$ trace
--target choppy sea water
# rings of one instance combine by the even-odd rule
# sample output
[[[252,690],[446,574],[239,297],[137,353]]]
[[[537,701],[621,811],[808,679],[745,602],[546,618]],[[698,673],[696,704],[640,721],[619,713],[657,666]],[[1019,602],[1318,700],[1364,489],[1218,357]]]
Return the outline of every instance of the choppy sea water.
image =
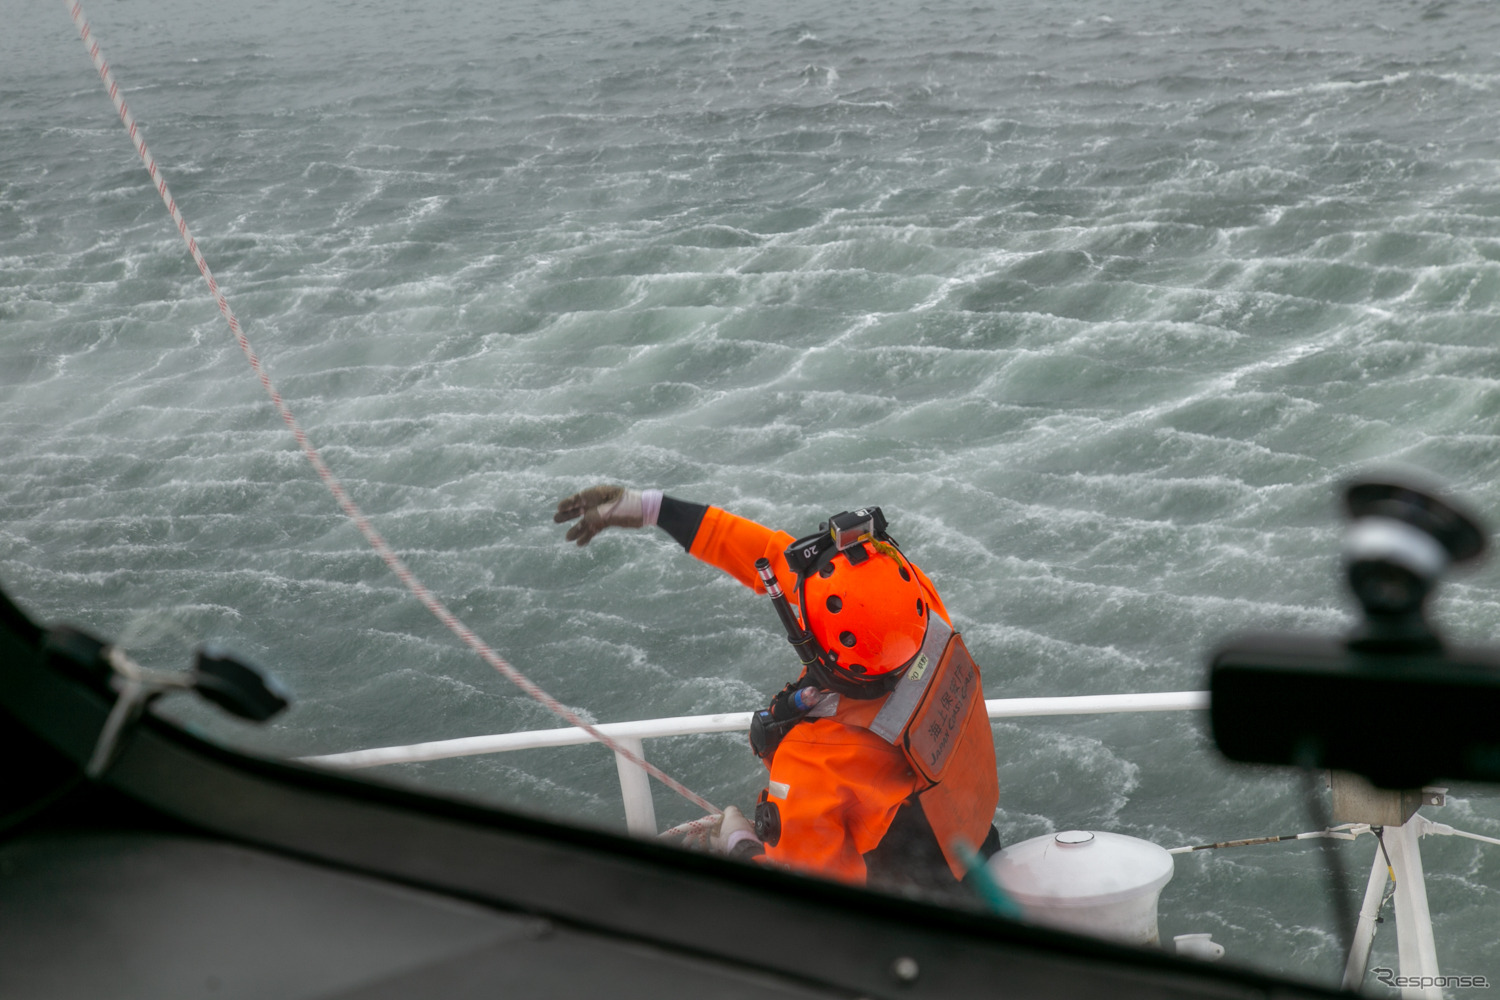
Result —
[[[656,486],[802,534],[831,512],[873,502],[940,588],[995,697],[1199,689],[1215,641],[1251,627],[1339,631],[1351,620],[1338,577],[1337,484],[1374,464],[1419,466],[1500,524],[1495,428],[1500,411],[1500,10],[1480,2],[1294,4],[964,2],[549,4],[258,3],[224,11],[170,0],[98,1],[86,11],[211,265],[285,397],[378,528],[469,626],[546,688],[599,721],[748,710],[794,668],[764,603],[683,555],[664,535],[613,532],[576,551],[549,520],[555,499],[598,480]],[[555,725],[417,607],[364,544],[311,473],[238,352],[136,159],[60,4],[0,2],[0,583],[33,613],[122,639],[144,663],[180,666],[196,641],[215,638],[280,674],[298,706],[266,732],[182,704],[173,712],[220,739],[294,756]],[[1170,846],[1309,829],[1295,777],[1220,763],[1196,714],[1011,720],[995,726],[1007,842],[1075,826],[1128,833]],[[1163,936],[1211,930],[1234,961],[1329,982],[1343,967],[1316,847],[1303,843],[1181,856],[1161,904]],[[621,821],[612,758],[589,746],[407,766],[386,775],[584,822]],[[1422,845],[1443,972],[1500,978],[1500,848],[1434,837]],[[739,737],[658,740],[650,757],[713,801],[748,803],[762,780]],[[1487,567],[1448,584],[1435,611],[1449,635],[1472,643],[1500,640],[1500,579]],[[1500,837],[1500,799],[1482,787],[1459,787],[1433,819]],[[1374,844],[1343,846],[1355,904]],[[658,818],[676,823],[697,811],[659,789]],[[1389,919],[1371,965],[1397,965]],[[1374,741],[1400,726],[1396,709],[1369,724]]]

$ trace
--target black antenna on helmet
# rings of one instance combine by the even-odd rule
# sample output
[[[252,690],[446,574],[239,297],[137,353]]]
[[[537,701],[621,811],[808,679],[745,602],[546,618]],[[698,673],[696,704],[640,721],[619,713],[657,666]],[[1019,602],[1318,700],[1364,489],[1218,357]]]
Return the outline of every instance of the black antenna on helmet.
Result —
[[[815,637],[798,619],[776,577],[769,559],[762,557],[755,562],[755,568],[771,600],[791,644],[803,666],[803,676],[787,686],[773,698],[769,707],[753,713],[749,736],[751,748],[762,759],[769,760],[788,731],[805,717],[822,699],[821,685],[827,673],[826,666],[828,655],[820,646]]]
[[[806,615],[804,607],[803,620],[799,622],[776,578],[769,559],[762,557],[756,561],[755,567],[787,634],[788,640],[796,651],[804,669],[810,672],[827,658],[826,652],[822,650],[813,634],[806,626]]]

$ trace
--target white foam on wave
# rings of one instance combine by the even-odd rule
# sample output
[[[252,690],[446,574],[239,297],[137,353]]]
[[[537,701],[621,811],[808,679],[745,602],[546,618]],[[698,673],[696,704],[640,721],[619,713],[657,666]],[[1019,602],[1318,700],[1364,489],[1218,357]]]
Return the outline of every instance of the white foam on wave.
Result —
[[[1087,662],[1094,668],[1111,676],[1120,669],[1138,675],[1147,675],[1160,665],[1154,661],[1113,646],[1099,646],[1058,637],[1034,629],[978,619],[960,609],[950,609],[957,627],[963,632],[971,646],[978,644],[1001,648],[1039,648],[1051,658]],[[1003,665],[997,663],[990,667],[1001,675],[996,690],[988,692],[989,698],[1017,696],[1003,672]]]
[[[1107,829],[1116,824],[1142,779],[1140,765],[1123,757],[1094,737],[1031,725],[1003,722],[995,724],[998,748],[1008,764],[1027,772],[1025,787],[1008,786],[999,811],[1009,826],[1029,814],[1062,818],[1062,824],[1071,827]],[[1017,825],[1001,831],[1008,843],[1025,835]],[[1013,819],[1008,814],[1014,807],[1022,815]]]

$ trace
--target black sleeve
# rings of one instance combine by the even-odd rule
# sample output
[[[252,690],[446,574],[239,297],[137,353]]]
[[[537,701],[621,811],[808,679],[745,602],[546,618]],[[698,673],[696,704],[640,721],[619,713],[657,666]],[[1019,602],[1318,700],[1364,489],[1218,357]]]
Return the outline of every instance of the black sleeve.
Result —
[[[707,506],[677,499],[664,494],[658,516],[657,525],[674,538],[686,551],[690,550],[699,528],[708,508]]]

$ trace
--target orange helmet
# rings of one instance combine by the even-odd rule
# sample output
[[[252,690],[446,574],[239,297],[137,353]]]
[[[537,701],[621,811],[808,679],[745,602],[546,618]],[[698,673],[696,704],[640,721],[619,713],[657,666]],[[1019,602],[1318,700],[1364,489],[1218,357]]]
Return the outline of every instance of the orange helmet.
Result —
[[[876,697],[888,690],[919,651],[926,633],[928,608],[911,567],[884,531],[884,519],[874,507],[875,523],[866,522],[873,531],[845,538],[849,544],[823,544],[819,556],[802,562],[800,576],[800,606],[802,621],[825,653],[827,669],[818,680],[829,687],[856,697]],[[835,530],[845,514],[831,519]],[[812,536],[793,544],[806,547]],[[836,533],[825,533],[822,538],[837,537]]]

